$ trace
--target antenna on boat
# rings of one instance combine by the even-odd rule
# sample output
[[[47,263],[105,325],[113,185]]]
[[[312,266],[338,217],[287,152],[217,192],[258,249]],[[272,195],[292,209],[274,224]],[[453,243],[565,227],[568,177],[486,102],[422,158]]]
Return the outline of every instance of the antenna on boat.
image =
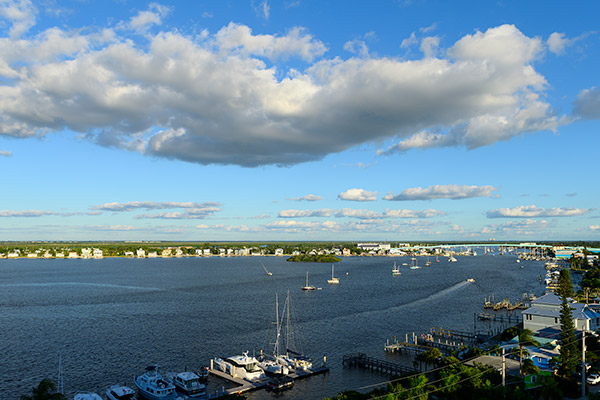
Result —
[[[59,361],[58,370],[57,389],[58,393],[64,394],[64,386],[62,368],[62,356],[60,352],[59,354]]]

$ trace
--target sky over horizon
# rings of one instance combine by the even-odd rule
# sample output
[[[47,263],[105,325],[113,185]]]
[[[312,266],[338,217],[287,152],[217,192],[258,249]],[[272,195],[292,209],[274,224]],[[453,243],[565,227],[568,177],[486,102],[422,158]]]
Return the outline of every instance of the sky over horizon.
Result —
[[[600,5],[595,2],[452,2],[425,0],[325,2],[303,0],[179,1],[148,2],[125,0],[103,2],[0,0],[0,168],[4,172],[0,208],[0,240],[388,240],[600,240],[596,152],[600,145],[600,28],[597,21]]]

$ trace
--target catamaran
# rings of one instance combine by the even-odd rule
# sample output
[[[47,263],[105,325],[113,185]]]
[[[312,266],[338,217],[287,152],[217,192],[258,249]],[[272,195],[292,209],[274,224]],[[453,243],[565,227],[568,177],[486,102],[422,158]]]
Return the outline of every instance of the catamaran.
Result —
[[[395,261],[394,264],[392,271],[392,275],[395,276],[397,276],[401,274],[399,267],[395,264],[397,263]]]

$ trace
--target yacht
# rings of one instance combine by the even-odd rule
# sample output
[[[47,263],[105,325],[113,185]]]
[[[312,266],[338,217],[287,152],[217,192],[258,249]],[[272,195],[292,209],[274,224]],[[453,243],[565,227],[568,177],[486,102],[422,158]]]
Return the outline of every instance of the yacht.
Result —
[[[135,397],[135,391],[127,386],[114,385],[109,387],[106,391],[106,396],[108,400],[133,400]]]
[[[187,371],[188,372],[182,372],[177,374],[172,377],[172,382],[176,389],[176,391],[191,398],[203,397],[207,395],[206,386],[200,382],[200,377],[196,373]]]
[[[139,393],[141,397],[151,400],[173,400],[177,398],[176,390],[174,385],[163,378],[161,374],[158,372],[159,366],[157,365],[153,365],[146,368],[146,372],[143,374],[134,378],[135,385],[139,389]]]
[[[97,393],[91,392],[80,392],[75,394],[74,399],[75,400],[102,400],[102,399]]]
[[[258,360],[254,357],[248,356],[248,352],[244,352],[242,356],[234,356],[226,358],[214,358],[214,368],[230,375],[233,377],[238,377],[250,381],[255,381],[265,377],[264,371],[258,367]]]

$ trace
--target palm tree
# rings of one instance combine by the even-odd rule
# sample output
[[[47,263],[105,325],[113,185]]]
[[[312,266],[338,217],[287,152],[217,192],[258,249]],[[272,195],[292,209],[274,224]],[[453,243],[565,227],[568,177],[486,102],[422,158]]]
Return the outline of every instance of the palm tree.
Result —
[[[19,400],[66,400],[66,397],[61,393],[55,392],[56,388],[53,382],[49,378],[44,378],[37,387],[32,388],[32,395],[22,395]]]
[[[520,373],[522,376],[522,367],[523,351],[523,347],[526,345],[531,345],[538,346],[539,344],[533,337],[533,332],[528,329],[524,329],[520,331],[518,336],[520,352]]]

